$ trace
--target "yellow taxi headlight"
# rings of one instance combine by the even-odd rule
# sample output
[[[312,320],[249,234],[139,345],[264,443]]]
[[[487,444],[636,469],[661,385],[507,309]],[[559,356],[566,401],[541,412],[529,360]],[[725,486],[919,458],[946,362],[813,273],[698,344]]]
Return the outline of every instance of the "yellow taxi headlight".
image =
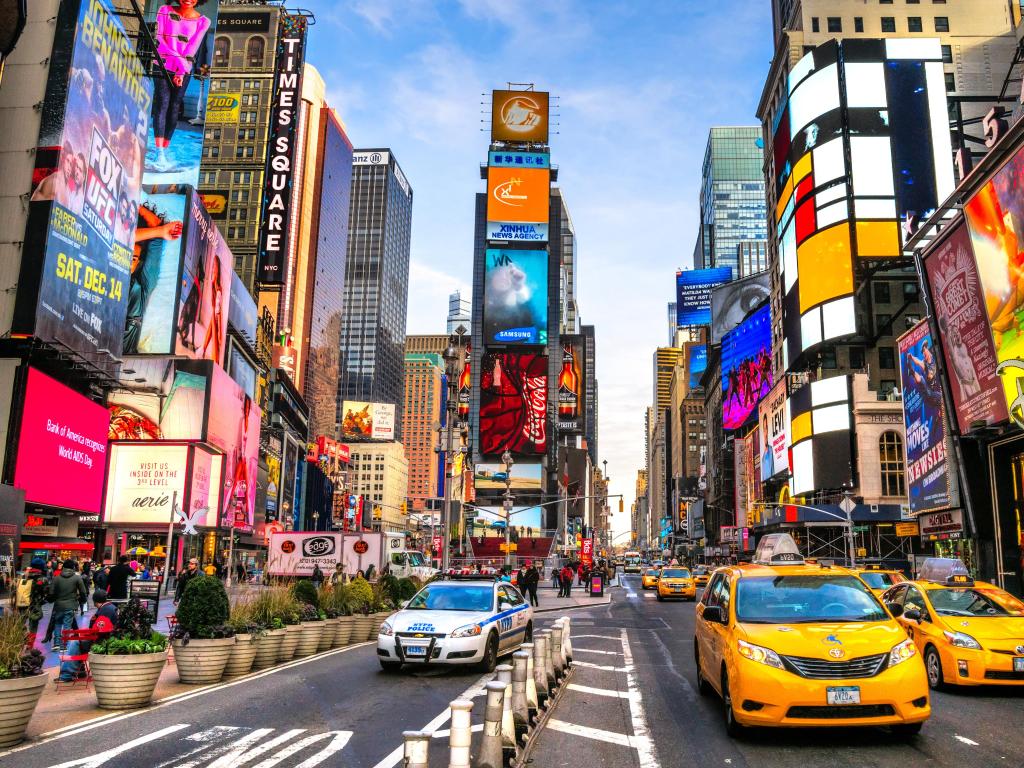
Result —
[[[976,639],[966,633],[945,631],[943,633],[948,642],[955,647],[976,650],[980,650],[983,648]]]
[[[891,648],[889,656],[889,667],[894,666],[913,657],[917,654],[917,650],[913,641],[909,639]]]
[[[741,656],[752,661],[770,666],[779,669],[785,669],[784,665],[776,652],[770,649],[749,643],[741,639],[737,641],[738,643],[738,651]]]

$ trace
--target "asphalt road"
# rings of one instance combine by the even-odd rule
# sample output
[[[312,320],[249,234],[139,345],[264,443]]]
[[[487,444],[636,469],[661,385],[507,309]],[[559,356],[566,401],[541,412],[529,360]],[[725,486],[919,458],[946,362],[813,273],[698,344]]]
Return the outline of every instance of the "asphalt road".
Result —
[[[942,766],[980,768],[1024,765],[1024,689],[975,689],[933,694],[932,715],[919,737],[905,743],[883,729],[756,729],[741,740],[732,740],[724,733],[721,700],[697,695],[692,645],[695,618],[693,602],[658,603],[653,593],[643,593],[638,577],[628,576],[609,608],[573,613],[573,643],[577,665],[570,684],[535,745],[532,765],[545,768],[564,766],[595,768],[634,766],[648,768],[694,766],[840,768]]]

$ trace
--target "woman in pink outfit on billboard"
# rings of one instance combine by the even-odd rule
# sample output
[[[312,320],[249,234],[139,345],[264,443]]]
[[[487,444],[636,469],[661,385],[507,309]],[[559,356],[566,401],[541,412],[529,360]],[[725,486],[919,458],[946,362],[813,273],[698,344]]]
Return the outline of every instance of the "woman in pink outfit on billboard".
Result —
[[[196,55],[210,26],[210,20],[195,9],[205,4],[207,0],[180,0],[176,4],[170,3],[161,7],[157,12],[156,31],[157,54],[166,72],[166,76],[155,76],[152,115],[153,131],[161,165],[167,164],[162,151],[168,147],[174,132],[192,74]]]
[[[209,251],[210,259],[211,279],[209,303],[211,310],[201,353],[201,357],[210,359],[219,364],[221,362],[220,355],[224,344],[223,333],[223,294],[220,259],[215,247]],[[212,342],[213,348],[210,354],[206,355]]]

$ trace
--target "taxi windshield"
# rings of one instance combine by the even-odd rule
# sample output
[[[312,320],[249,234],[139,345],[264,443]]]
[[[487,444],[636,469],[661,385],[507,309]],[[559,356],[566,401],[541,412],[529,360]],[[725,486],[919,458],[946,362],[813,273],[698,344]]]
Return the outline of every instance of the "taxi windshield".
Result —
[[[657,569],[650,569],[646,571],[646,575],[652,577],[656,577],[659,575],[660,571]]]
[[[860,580],[852,576],[795,576],[747,577],[739,579],[736,594],[736,609],[738,622],[775,624],[864,621],[882,621],[888,617],[875,597]]]
[[[892,574],[888,573],[874,571],[870,571],[859,574],[861,578],[871,589],[887,589],[898,581]]]
[[[476,612],[492,610],[493,587],[489,585],[474,585],[432,584],[422,589],[410,602],[406,609],[413,610],[437,610],[470,611]]]
[[[708,571],[705,567],[701,566],[697,566],[693,571],[694,575],[698,576],[707,575]]]
[[[964,588],[948,588],[928,591],[929,597],[936,612],[941,615],[954,616],[989,617],[1024,616],[1024,604],[1008,594]]]
[[[661,574],[662,578],[690,578],[690,573],[688,569],[672,568],[670,569],[662,569]]]

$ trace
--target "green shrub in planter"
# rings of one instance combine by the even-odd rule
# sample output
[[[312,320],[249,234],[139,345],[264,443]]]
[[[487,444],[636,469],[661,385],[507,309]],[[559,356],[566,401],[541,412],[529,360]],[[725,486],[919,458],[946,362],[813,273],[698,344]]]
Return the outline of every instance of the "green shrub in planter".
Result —
[[[374,597],[372,588],[366,580],[360,577],[353,580],[349,586],[350,599],[352,604],[353,613],[357,613],[368,614],[372,609],[372,605]]]
[[[303,579],[293,584],[292,591],[296,599],[301,603],[313,606],[315,608],[319,608],[319,597],[316,588],[311,581]]]
[[[186,637],[194,639],[206,639],[225,638],[233,636],[233,630],[227,624],[230,614],[230,605],[225,589],[219,578],[202,575],[191,578],[186,587],[176,610],[177,625],[174,637]]]

